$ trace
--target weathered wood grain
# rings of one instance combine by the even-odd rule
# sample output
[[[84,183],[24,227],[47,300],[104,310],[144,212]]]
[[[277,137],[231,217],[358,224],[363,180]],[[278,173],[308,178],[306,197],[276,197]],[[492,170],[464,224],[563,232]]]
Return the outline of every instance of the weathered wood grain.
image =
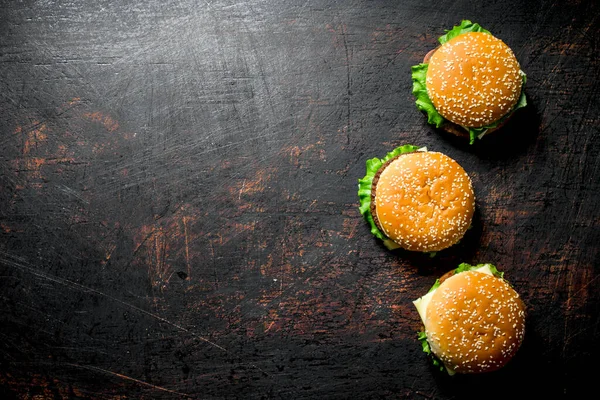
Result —
[[[278,398],[414,398],[441,399],[529,397],[542,398],[574,397],[584,392],[580,382],[593,375],[587,366],[598,358],[600,299],[598,284],[600,221],[597,203],[600,188],[598,6],[594,1],[393,2],[273,1],[180,1],[111,2],[8,2],[0,6],[0,340],[0,394],[4,398],[158,399],[165,398],[231,399]],[[373,238],[358,211],[357,180],[365,174],[365,161],[405,143],[423,145],[454,157],[471,174],[478,201],[474,226],[459,245],[432,258],[386,249]],[[438,36],[465,17],[480,23],[512,47],[527,75],[528,106],[504,130],[473,146],[431,128],[414,105],[410,71],[436,43]],[[415,335],[421,326],[411,301],[425,293],[438,276],[462,262],[492,262],[502,269],[529,306],[526,342],[515,360],[504,370],[489,376],[448,378],[428,364]]]

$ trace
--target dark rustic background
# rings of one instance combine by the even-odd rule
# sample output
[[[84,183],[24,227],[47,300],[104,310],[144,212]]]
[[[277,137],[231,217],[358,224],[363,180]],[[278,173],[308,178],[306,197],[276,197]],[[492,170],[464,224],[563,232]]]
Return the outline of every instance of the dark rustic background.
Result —
[[[426,399],[575,397],[593,386],[600,354],[599,205],[600,175],[599,4],[594,1],[277,1],[181,0],[121,1],[1,1],[0,10],[0,396],[4,399],[130,399],[298,399],[397,398]],[[373,238],[358,211],[357,180],[364,175],[366,160],[408,142],[453,156],[471,174],[476,191],[478,211],[473,228],[459,245],[432,258],[387,250]],[[436,38],[464,18],[478,22],[512,47],[528,77],[526,89],[530,105],[501,133],[472,146],[433,130],[414,106],[409,69],[436,45]],[[529,310],[527,338],[516,359],[501,372],[485,376],[448,378],[431,367],[415,337],[421,323],[411,301],[425,293],[437,277],[462,261],[495,263],[523,296]]]

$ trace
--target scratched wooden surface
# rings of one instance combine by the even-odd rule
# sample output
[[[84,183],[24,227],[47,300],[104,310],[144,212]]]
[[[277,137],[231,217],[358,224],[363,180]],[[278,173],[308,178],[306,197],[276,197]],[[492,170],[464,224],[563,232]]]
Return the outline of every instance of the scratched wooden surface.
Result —
[[[593,1],[340,1],[162,1],[96,2],[74,0],[1,2],[0,15],[0,397],[8,399],[166,399],[174,398],[227,399],[399,398],[422,399],[503,398],[527,395],[536,398],[576,397],[597,371],[600,337],[599,245],[600,121],[599,5]],[[364,175],[365,161],[407,142],[450,154],[473,176],[478,210],[473,228],[460,245],[432,259],[387,250],[371,236],[358,211],[357,180]],[[528,76],[526,90],[530,104],[505,131],[472,147],[431,129],[414,106],[409,69],[436,45],[436,38],[464,17],[480,23],[512,47]],[[431,368],[415,336],[421,325],[411,301],[425,293],[437,277],[462,261],[496,263],[523,297],[529,309],[527,339],[516,359],[504,370],[488,376],[447,378]]]

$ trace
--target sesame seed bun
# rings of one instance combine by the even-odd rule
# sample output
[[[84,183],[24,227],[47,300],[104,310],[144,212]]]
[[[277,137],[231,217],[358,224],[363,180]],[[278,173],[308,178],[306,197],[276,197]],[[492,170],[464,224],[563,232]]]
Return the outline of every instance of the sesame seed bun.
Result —
[[[445,131],[456,136],[469,139],[470,135],[466,129],[460,125],[453,123],[448,120],[446,120],[440,128]],[[512,116],[510,113],[509,116],[503,120],[497,126],[487,129],[486,136],[498,130],[505,125],[509,121]],[[423,63],[428,63],[434,53],[435,53],[439,47],[429,51],[423,59]]]
[[[452,373],[478,373],[491,372],[502,368],[513,358],[523,341],[525,330],[525,307],[517,292],[502,278],[482,272],[472,270],[455,274],[443,281],[433,294],[426,308],[424,323],[428,342],[432,351]]]
[[[511,49],[501,40],[487,33],[479,32],[469,32],[456,36],[426,56],[428,63],[426,82],[427,92],[436,110],[446,119],[452,123],[462,127],[477,128],[492,124],[508,114],[518,102],[521,93],[523,78],[519,63]]]
[[[475,197],[471,181],[465,170],[453,159],[439,152],[418,151],[400,155],[390,160],[381,167],[373,180],[371,195],[371,213],[378,228],[390,239],[406,250],[424,252],[433,252],[442,250],[456,244],[464,235],[471,224],[475,206]]]

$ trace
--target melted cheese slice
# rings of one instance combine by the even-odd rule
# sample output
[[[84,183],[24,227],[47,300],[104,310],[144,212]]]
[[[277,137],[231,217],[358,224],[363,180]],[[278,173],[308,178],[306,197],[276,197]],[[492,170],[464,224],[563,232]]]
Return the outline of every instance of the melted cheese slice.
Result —
[[[426,315],[426,311],[430,301],[437,288],[431,291],[425,295],[412,302],[415,306],[423,323],[425,324]],[[476,271],[488,274],[493,276],[493,273],[489,266],[489,264],[485,264],[485,265],[472,271]]]

